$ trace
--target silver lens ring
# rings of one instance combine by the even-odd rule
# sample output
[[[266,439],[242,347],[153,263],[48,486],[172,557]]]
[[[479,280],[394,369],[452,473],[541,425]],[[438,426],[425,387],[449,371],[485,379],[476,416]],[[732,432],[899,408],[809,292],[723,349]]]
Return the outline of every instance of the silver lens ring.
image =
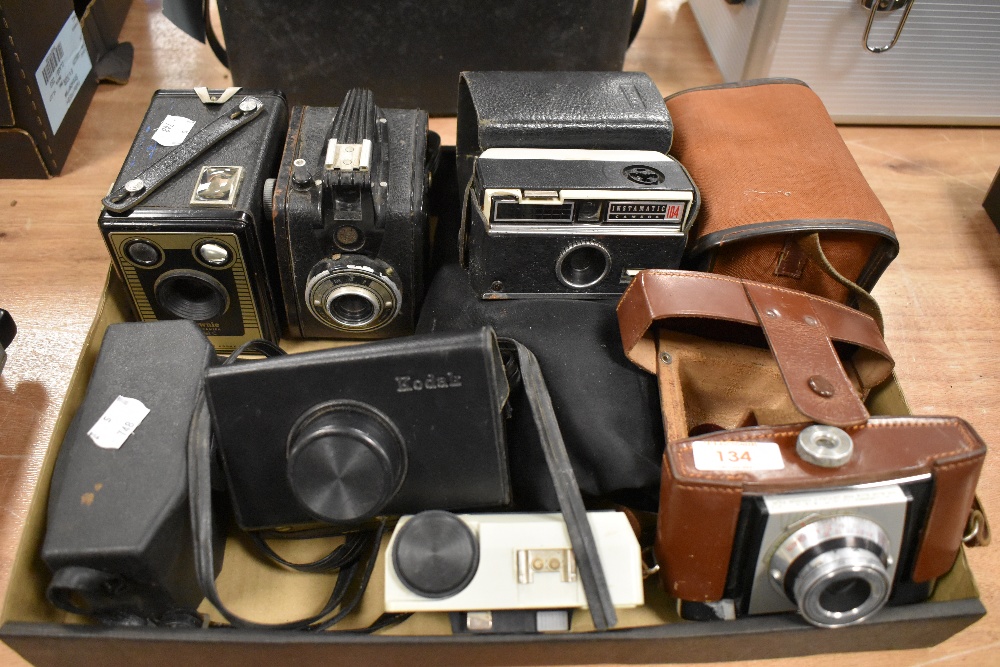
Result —
[[[388,324],[399,312],[402,300],[401,289],[391,276],[392,268],[375,265],[383,263],[367,258],[357,258],[323,262],[314,269],[305,289],[305,300],[310,313],[326,326],[339,331],[360,332],[375,330]]]
[[[844,548],[824,553],[809,562],[797,576],[793,587],[795,599],[801,615],[812,624],[823,627],[838,627],[861,622],[882,608],[888,600],[891,586],[887,571],[879,558],[869,550],[855,548]]]
[[[555,272],[558,280],[564,285],[572,289],[584,289],[599,284],[608,274],[611,267],[611,256],[607,249],[595,242],[581,242],[572,245],[565,249],[559,256],[555,265]]]
[[[888,599],[891,587],[890,569],[893,565],[890,540],[883,529],[872,520],[853,515],[840,515],[818,519],[799,527],[785,538],[771,556],[769,567],[771,581],[794,603],[807,621],[817,626],[834,627],[860,622],[882,608]]]

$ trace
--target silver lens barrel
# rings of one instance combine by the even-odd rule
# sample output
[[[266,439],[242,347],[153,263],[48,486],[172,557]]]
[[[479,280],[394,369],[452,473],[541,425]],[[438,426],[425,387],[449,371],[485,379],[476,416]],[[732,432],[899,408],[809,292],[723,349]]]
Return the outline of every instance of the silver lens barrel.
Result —
[[[347,255],[320,262],[313,268],[305,289],[305,300],[310,312],[318,321],[335,330],[351,332],[371,331],[386,325],[399,313],[402,299],[401,290],[392,267],[377,259]]]
[[[861,622],[882,608],[888,600],[892,583],[889,571],[892,561],[890,540],[883,529],[871,519],[850,515],[840,515],[822,518],[800,527],[785,538],[771,556],[769,570],[772,581],[798,606],[799,611],[808,622],[821,627],[837,627]]]

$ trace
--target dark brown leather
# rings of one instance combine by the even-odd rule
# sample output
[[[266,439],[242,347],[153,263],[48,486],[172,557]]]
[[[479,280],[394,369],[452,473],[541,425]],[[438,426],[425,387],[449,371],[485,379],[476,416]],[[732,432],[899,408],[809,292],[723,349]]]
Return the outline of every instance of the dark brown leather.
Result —
[[[936,484],[911,579],[917,582],[931,581],[950,570],[960,547],[966,520],[973,505],[974,491],[987,446],[967,422],[955,417],[873,417],[864,425],[846,429],[854,441],[854,453],[850,461],[840,468],[822,468],[800,460],[794,450],[799,431],[809,424],[739,429],[668,443],[664,458],[656,551],[662,581],[669,594],[687,601],[718,601],[723,595],[741,500],[745,494],[770,494],[841,487],[931,473]],[[700,440],[719,442],[778,442],[785,465],[784,469],[752,472],[708,472],[695,469],[692,451],[693,443]]]
[[[869,291],[899,250],[889,217],[867,182],[818,96],[801,81],[765,79],[682,91],[665,99],[674,123],[672,154],[685,166],[702,192],[702,207],[692,231],[688,249],[689,267],[798,289],[844,302],[853,296],[847,288],[829,276],[822,267],[809,259],[796,268],[785,253],[786,241],[819,231],[825,254],[839,273]]]
[[[868,414],[844,369],[833,342],[848,343],[859,347],[852,360],[863,394],[890,376],[893,361],[876,324],[871,317],[833,301],[776,286],[706,273],[666,270],[649,270],[638,273],[618,304],[619,323],[625,352],[633,362],[651,372],[666,372],[658,367],[654,325],[670,328],[673,322],[683,322],[688,332],[702,323],[706,326],[720,321],[762,328],[795,407],[805,416],[818,422],[846,427],[863,422]],[[829,396],[819,395],[811,384],[833,388]],[[677,401],[676,396],[664,396],[661,390],[661,401]]]

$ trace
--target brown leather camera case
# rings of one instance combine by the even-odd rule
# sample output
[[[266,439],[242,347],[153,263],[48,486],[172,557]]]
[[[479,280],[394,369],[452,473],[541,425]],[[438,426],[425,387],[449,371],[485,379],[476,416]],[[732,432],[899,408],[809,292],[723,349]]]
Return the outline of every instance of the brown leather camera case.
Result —
[[[803,82],[792,79],[764,79],[680,91],[665,100],[675,126],[671,152],[689,171],[702,194],[703,204],[687,247],[688,267],[775,284],[804,291],[847,303],[854,289],[844,279],[869,291],[899,250],[889,216],[865,179],[818,96]],[[818,232],[820,253],[814,245],[802,246],[802,239]]]
[[[863,401],[869,390],[889,378],[894,363],[874,320],[867,315],[830,300],[781,287],[707,273],[667,270],[649,270],[638,273],[619,303],[617,310],[624,349],[634,363],[658,376],[662,410],[668,442],[687,438],[691,430],[707,425],[717,430],[752,424],[794,423],[808,420],[841,427],[862,424],[869,416]]]

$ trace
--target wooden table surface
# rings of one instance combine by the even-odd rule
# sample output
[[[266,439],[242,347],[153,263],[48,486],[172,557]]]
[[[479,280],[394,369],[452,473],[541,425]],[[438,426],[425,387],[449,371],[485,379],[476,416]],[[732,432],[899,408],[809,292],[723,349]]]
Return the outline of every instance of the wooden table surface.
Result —
[[[102,86],[97,92],[62,175],[49,181],[0,180],[0,305],[12,312],[20,328],[0,384],[0,591],[4,590],[45,449],[103,286],[109,260],[96,225],[101,199],[119,170],[151,94],[156,88],[225,87],[229,76],[208,51],[167,23],[153,0],[135,0],[122,36],[136,47],[132,79],[126,87]],[[887,343],[895,355],[897,375],[915,414],[954,414],[969,420],[987,442],[1000,442],[1000,380],[996,328],[1000,306],[1000,237],[980,205],[1000,161],[1000,128],[842,127],[842,135],[893,220],[902,250],[874,291],[885,313]],[[626,69],[649,72],[663,93],[722,81],[683,0],[652,0],[642,29],[627,58]],[[845,659],[862,666],[1000,664],[1000,547],[971,550],[968,556],[989,615],[947,641],[927,649],[852,654]],[[1000,458],[989,456],[978,490],[988,511],[1000,512]],[[760,662],[770,665],[840,666],[845,655],[819,655],[804,659]],[[446,143],[454,143],[454,119],[432,120]],[[0,665],[23,665],[21,658],[2,645]]]

